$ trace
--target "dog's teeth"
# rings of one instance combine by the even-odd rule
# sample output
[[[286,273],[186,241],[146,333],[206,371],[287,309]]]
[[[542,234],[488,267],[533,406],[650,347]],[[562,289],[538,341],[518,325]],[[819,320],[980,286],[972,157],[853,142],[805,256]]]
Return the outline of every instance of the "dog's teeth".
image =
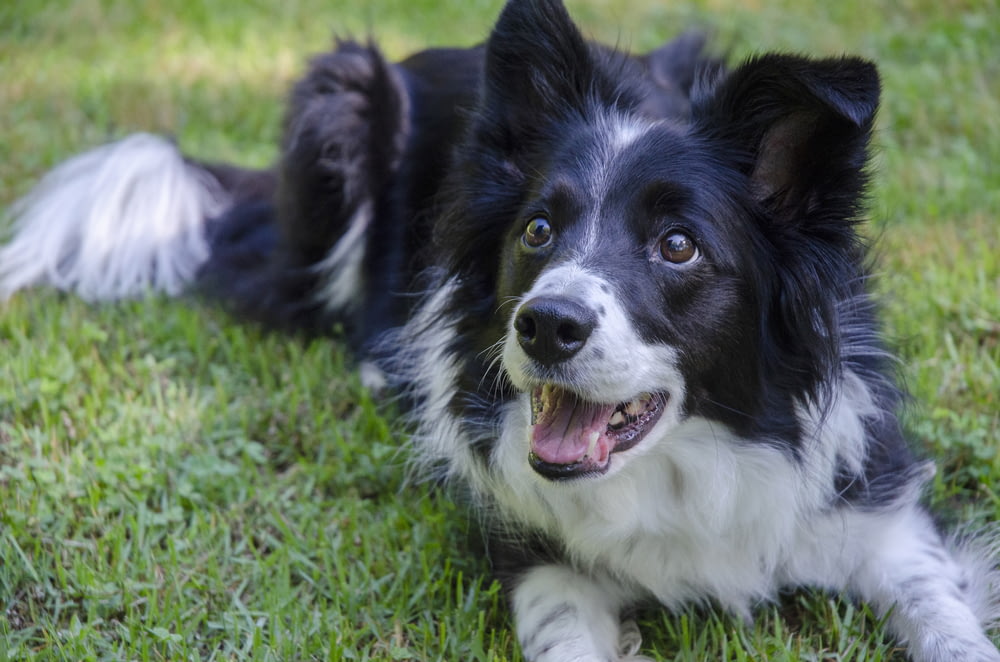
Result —
[[[646,401],[641,398],[636,398],[625,405],[624,413],[630,417],[635,417],[643,413],[646,408]]]
[[[612,415],[609,420],[609,427],[616,428],[625,425],[626,421],[625,415],[623,413],[620,409],[617,409]]]
[[[600,437],[600,431],[595,430],[590,433],[588,440],[588,445],[586,455],[592,457],[598,441]]]

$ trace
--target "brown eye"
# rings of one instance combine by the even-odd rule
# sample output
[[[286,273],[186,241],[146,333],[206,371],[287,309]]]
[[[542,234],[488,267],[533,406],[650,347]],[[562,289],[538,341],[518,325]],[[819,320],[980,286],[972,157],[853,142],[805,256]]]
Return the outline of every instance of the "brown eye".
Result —
[[[699,256],[699,251],[692,238],[683,232],[673,231],[668,234],[660,241],[659,248],[661,257],[668,262],[675,264],[684,264],[692,261]]]
[[[523,234],[522,240],[527,247],[532,248],[540,248],[545,246],[550,243],[552,236],[552,229],[547,219],[539,216],[532,219],[527,225]]]

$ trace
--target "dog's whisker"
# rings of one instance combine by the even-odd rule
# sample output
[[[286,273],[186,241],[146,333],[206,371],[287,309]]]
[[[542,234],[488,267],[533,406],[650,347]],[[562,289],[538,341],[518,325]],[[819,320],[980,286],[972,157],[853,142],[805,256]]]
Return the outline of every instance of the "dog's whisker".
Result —
[[[493,313],[499,315],[502,311],[505,306],[510,305],[515,306],[521,302],[521,297],[512,295],[510,296],[501,298],[501,299]]]
[[[492,373],[492,382],[487,390],[487,394],[491,396],[498,394],[502,391],[504,381],[509,381],[509,377],[502,368],[497,368],[502,362],[505,339],[501,338],[487,349],[480,353],[480,356],[486,354],[488,361],[484,373],[479,382],[479,388],[483,388],[483,383]]]
[[[698,401],[701,402],[707,403],[719,408],[746,418],[752,418],[752,414],[748,412],[732,406],[723,403],[706,395],[703,394],[698,397]]]

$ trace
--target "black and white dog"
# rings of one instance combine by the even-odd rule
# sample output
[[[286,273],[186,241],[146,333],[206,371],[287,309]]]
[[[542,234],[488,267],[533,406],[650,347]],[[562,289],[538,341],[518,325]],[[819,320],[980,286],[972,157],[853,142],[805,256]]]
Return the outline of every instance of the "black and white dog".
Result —
[[[808,585],[843,591],[872,605],[918,661],[1000,661],[1000,653],[984,632],[998,615],[998,575],[983,542],[945,540],[917,500],[933,468],[910,455],[895,414],[900,400],[869,293],[865,246],[856,227],[863,215],[869,143],[880,91],[877,69],[866,60],[763,55],[730,70],[704,53],[702,39],[688,34],[649,54],[631,57],[585,41],[558,0],[510,0],[485,46],[467,50],[432,50],[390,65],[373,46],[347,42],[317,58],[291,95],[278,166],[264,173],[189,161],[166,141],[142,134],[78,157],[57,168],[16,208],[17,232],[0,253],[0,296],[44,282],[97,300],[197,287],[274,326],[323,332],[342,327],[361,356],[407,398],[415,421],[413,456],[424,472],[466,487],[488,530],[491,557],[509,595],[524,656],[537,661],[637,659],[638,632],[623,616],[650,599],[671,608],[706,600],[743,617],[785,587]]]

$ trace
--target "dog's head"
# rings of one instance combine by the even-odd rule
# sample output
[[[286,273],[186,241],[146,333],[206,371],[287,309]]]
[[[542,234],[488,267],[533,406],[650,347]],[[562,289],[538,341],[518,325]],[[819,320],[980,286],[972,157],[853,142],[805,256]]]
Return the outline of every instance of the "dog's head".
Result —
[[[724,423],[737,434],[794,444],[799,434],[795,408],[815,397],[838,365],[839,307],[855,295],[861,266],[854,225],[861,211],[868,143],[880,88],[873,64],[853,58],[815,60],[785,55],[758,56],[724,75],[716,71],[693,85],[689,116],[658,117],[645,102],[656,86],[641,61],[588,45],[559,2],[515,0],[506,6],[487,45],[482,98],[467,139],[457,156],[456,207],[436,228],[438,242],[464,287],[460,305],[477,307],[461,334],[482,359],[470,371],[469,388],[484,390],[502,381],[510,390],[481,396],[530,403],[531,420],[524,433],[524,457],[541,475],[556,479],[603,474],[640,452],[625,452],[663,441],[684,420],[695,415]],[[501,353],[499,362],[490,362],[490,347]],[[488,373],[492,368],[503,371],[499,381]]]

